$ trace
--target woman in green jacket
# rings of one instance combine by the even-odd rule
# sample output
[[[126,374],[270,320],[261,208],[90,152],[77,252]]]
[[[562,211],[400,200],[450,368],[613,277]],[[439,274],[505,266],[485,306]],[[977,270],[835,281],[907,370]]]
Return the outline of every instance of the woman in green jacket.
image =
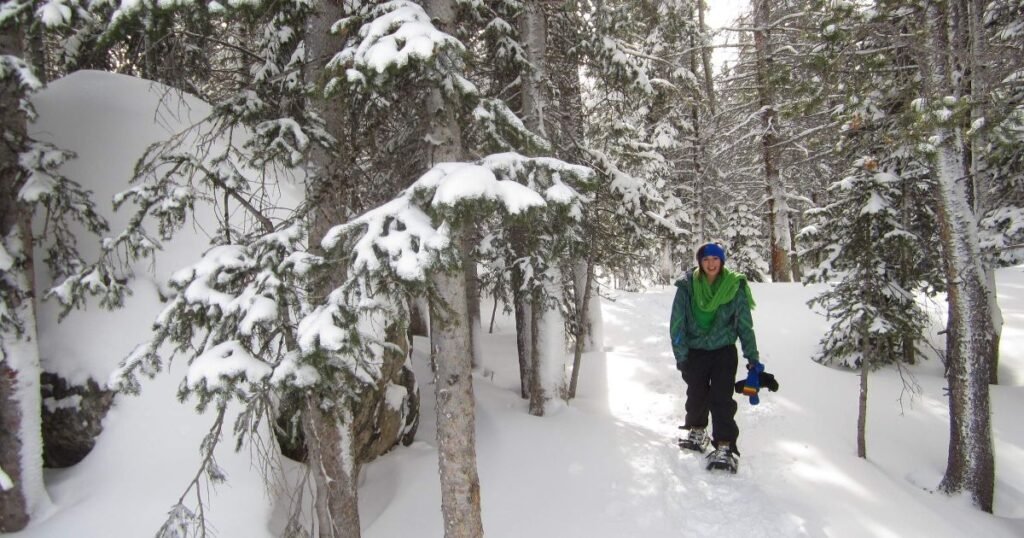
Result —
[[[709,468],[729,469],[735,472],[739,454],[736,444],[739,432],[735,420],[737,405],[733,397],[738,364],[737,338],[741,341],[744,355],[750,369],[759,361],[751,313],[754,303],[746,277],[725,268],[726,254],[721,244],[709,243],[699,247],[696,255],[698,267],[676,282],[677,289],[670,318],[670,334],[676,365],[686,383],[686,416],[683,428],[689,430],[688,436],[680,441],[680,446],[703,452],[712,441],[716,449],[709,457]],[[710,439],[706,432],[710,412],[713,434]]]

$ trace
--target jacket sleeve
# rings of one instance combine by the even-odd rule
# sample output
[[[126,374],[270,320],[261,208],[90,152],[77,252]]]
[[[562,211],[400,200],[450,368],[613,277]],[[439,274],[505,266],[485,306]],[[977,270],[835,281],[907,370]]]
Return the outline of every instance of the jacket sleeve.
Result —
[[[670,340],[674,356],[678,367],[687,359],[688,351],[688,346],[685,340],[685,330],[686,318],[689,308],[688,302],[688,297],[683,288],[678,287],[673,303],[670,318]]]
[[[759,357],[751,312],[749,303],[747,299],[747,290],[743,288],[750,285],[744,281],[734,300],[738,301],[736,312],[737,318],[737,331],[742,347],[743,355],[746,360],[751,363],[759,363]]]

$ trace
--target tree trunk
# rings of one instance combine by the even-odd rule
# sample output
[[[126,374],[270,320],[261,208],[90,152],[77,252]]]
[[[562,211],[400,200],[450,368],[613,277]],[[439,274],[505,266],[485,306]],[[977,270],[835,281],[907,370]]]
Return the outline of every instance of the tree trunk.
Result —
[[[531,321],[533,316],[529,292],[522,288],[527,284],[524,273],[518,264],[512,267],[511,283],[513,288],[512,293],[516,326],[516,342],[521,384],[521,398],[529,398],[530,390],[529,385],[532,377],[531,354],[533,333]],[[518,239],[525,231],[513,227],[510,233],[514,251],[520,253],[525,241]]]
[[[19,202],[18,194],[25,178],[18,164],[18,152],[26,137],[26,116],[20,105],[21,93],[16,74],[11,73],[0,80],[0,131],[5,141],[0,146],[0,269],[0,474],[0,532],[14,532],[24,528],[35,511],[50,503],[43,484],[42,467],[40,368],[34,302],[33,248],[30,223],[31,215],[27,206]],[[16,26],[0,33],[0,54],[21,57],[23,52],[23,32]]]
[[[593,260],[579,261],[575,266],[574,279],[575,284],[574,290],[576,313],[576,338],[572,371],[568,394],[568,398],[575,398],[577,390],[582,355],[585,349],[587,341],[592,333],[589,311],[593,281]]]
[[[873,351],[870,343],[870,337],[866,332],[861,336],[864,341],[862,347],[863,349],[861,365],[859,399],[857,429],[857,456],[866,460],[866,432],[867,412],[868,390],[868,379]]]
[[[754,40],[756,60],[756,75],[762,130],[762,161],[768,200],[770,233],[770,267],[773,282],[791,282],[790,253],[791,249],[789,215],[785,184],[780,172],[781,154],[777,132],[777,124],[779,120],[776,109],[776,98],[771,77],[774,62],[771,55],[768,25],[771,19],[770,0],[754,0]]]
[[[314,507],[320,537],[351,538],[360,536],[357,481],[358,468],[353,443],[351,410],[340,417],[323,411],[321,394],[309,394],[302,406],[302,424],[309,468],[314,477],[315,493]],[[325,148],[315,147],[310,156],[311,176],[317,181],[311,190],[317,199],[309,233],[310,249],[320,251],[320,241],[332,226],[346,221],[350,211],[344,197],[346,185],[336,153]],[[341,46],[341,39],[329,31],[333,23],[343,17],[345,12],[341,0],[321,0],[308,20],[306,29],[307,81],[315,86],[321,85],[322,67]],[[324,119],[326,131],[336,137],[344,133],[344,111],[339,100],[330,100],[314,95],[309,98],[308,105]],[[344,268],[313,285],[311,302],[317,304],[344,278]]]
[[[483,529],[480,511],[481,501],[475,449],[475,412],[472,380],[471,347],[469,332],[463,321],[466,317],[465,277],[459,272],[433,274],[432,281],[440,296],[446,298],[448,313],[437,307],[431,311],[431,350],[437,368],[435,374],[436,408],[442,500],[442,512],[446,538],[469,537],[483,537]]]
[[[545,85],[548,79],[547,38],[547,20],[544,0],[526,0],[520,19],[520,35],[528,66],[523,76],[522,91],[522,114],[524,124],[537,135],[547,138],[547,114],[548,99],[545,89]]]
[[[466,275],[462,265],[449,272],[435,271],[431,279],[438,294],[446,304],[433,304],[430,317],[431,355],[436,366],[435,381],[436,406],[442,510],[446,538],[474,538],[483,536],[479,479],[477,469],[475,435],[475,409],[472,379],[472,342],[467,320],[469,320]],[[461,131],[454,106],[446,102],[440,88],[432,88],[428,96],[429,134],[428,163],[457,162],[463,159]],[[440,30],[452,32],[456,18],[456,0],[426,0],[426,11]],[[467,223],[454,223],[452,233],[456,238],[465,236]],[[467,246],[459,240],[462,249]]]
[[[969,59],[965,62],[969,67],[969,77],[967,81],[971,95],[971,115],[969,120],[971,125],[986,118],[988,114],[989,93],[988,44],[984,21],[985,0],[971,0],[963,3],[962,9],[968,13],[967,31],[969,43]],[[991,356],[990,384],[998,385],[999,345],[1003,321],[997,298],[994,268],[991,264],[985,264],[986,279],[989,285],[989,298],[994,334]],[[969,148],[971,157],[968,177],[973,178],[973,192],[979,192],[990,186],[981,182],[985,177],[982,173],[984,161],[987,153],[981,145],[985,142],[984,137],[976,135],[970,138]],[[981,197],[976,197],[972,205],[976,215],[981,214]]]
[[[989,513],[993,510],[995,460],[992,440],[989,384],[995,333],[987,283],[981,261],[976,217],[970,204],[967,188],[960,179],[964,169],[962,134],[958,129],[939,126],[934,129],[934,139],[938,141],[936,163],[939,235],[948,290],[950,328],[946,346],[950,409],[950,438],[947,468],[939,488],[949,493],[969,491],[976,506]],[[942,4],[927,1],[924,24],[928,31],[927,54],[921,56],[924,96],[932,106],[947,96],[958,97],[948,62],[950,47],[947,15]]]
[[[545,392],[543,365],[541,363],[541,354],[539,340],[540,327],[542,315],[539,311],[539,304],[542,300],[542,292],[534,287],[531,303],[536,307],[532,309],[532,314],[529,320],[531,337],[530,358],[529,399],[529,414],[536,416],[544,416],[546,404],[552,396]]]
[[[473,246],[476,242],[477,235],[475,227],[472,223],[464,227],[462,241],[462,267],[466,276],[467,314],[467,322],[471,337],[472,363],[474,367],[478,366],[481,354],[481,333],[482,327],[480,305],[480,290],[478,273],[476,261],[473,255]]]
[[[552,267],[549,271],[555,280],[545,281],[541,288],[533,287],[528,296],[531,300],[531,336],[530,355],[529,412],[536,416],[544,415],[547,403],[564,389],[564,329],[561,325],[562,315],[557,305],[562,299],[562,286],[561,271]],[[520,19],[520,36],[529,66],[523,76],[522,104],[524,124],[537,135],[550,139],[549,133],[557,139],[559,125],[550,121],[553,132],[549,128],[549,120],[555,110],[547,91],[551,59],[548,52],[549,28],[548,17],[554,13],[555,3],[549,0],[531,0],[524,3],[524,9]],[[540,279],[541,275],[533,274],[533,280]]]
[[[346,409],[342,418],[320,409],[320,404],[323,400],[322,396],[310,394],[306,399],[303,411],[303,425],[308,457],[308,464],[316,489],[314,502],[317,522],[317,535],[321,538],[358,538],[361,533],[357,499],[357,486],[358,466],[353,449],[353,436],[350,429],[353,421],[350,411]]]
[[[709,111],[712,116],[716,114],[716,97],[713,84],[713,74],[711,62],[711,49],[707,33],[707,27],[705,23],[705,0],[697,0],[698,20],[700,34],[702,41],[700,50],[704,77],[704,83],[705,97],[708,103]]]

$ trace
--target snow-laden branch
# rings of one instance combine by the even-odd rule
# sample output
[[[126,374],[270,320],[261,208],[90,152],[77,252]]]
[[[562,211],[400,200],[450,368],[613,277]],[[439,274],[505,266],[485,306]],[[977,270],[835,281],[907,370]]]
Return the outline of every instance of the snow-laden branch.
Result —
[[[415,62],[427,62],[442,55],[442,51],[449,50],[459,53],[465,50],[463,44],[456,38],[436,28],[428,15],[421,6],[407,0],[396,0],[365,8],[357,15],[343,19],[333,25],[332,33],[347,31],[358,35],[359,41],[336,54],[327,64],[328,69],[343,71],[348,83],[366,83],[369,77],[399,70]]]
[[[516,215],[551,204],[572,205],[579,199],[579,194],[562,180],[562,176],[590,178],[593,174],[591,169],[550,158],[528,158],[515,153],[503,153],[489,156],[476,163],[438,163],[391,201],[327,232],[321,244],[328,251],[336,249],[343,238],[356,236],[353,247],[353,271],[373,273],[387,268],[404,281],[424,281],[439,252],[446,249],[452,242],[451,230],[443,215],[463,203],[486,202],[495,203],[507,215]],[[525,178],[527,186],[510,178]]]

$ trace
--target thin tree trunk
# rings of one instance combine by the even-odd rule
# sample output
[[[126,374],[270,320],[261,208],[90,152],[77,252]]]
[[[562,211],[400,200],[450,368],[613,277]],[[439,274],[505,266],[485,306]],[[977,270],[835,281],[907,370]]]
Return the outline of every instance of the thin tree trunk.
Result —
[[[512,269],[511,282],[513,288],[512,293],[516,326],[516,343],[521,385],[521,398],[528,398],[530,393],[529,385],[532,374],[531,360],[532,338],[533,334],[531,326],[532,310],[528,291],[523,290],[526,283],[524,273],[517,263]],[[526,241],[519,239],[525,232],[514,227],[510,233],[514,252],[521,252]]]
[[[771,54],[768,25],[771,19],[770,0],[754,0],[754,40],[756,60],[756,74],[762,131],[762,162],[764,170],[769,210],[770,240],[770,267],[773,282],[791,282],[790,253],[791,249],[790,236],[789,212],[785,184],[780,172],[781,154],[777,132],[777,124],[779,120],[776,109],[776,96],[770,80],[770,74],[774,68]]]
[[[547,23],[543,0],[526,0],[519,21],[520,37],[528,65],[522,75],[522,115],[525,126],[541,137],[547,138],[546,118],[548,101],[545,89],[547,79]],[[541,302],[543,295],[536,285],[539,275],[533,273],[525,283],[530,291],[519,294],[520,299],[529,303],[517,307],[522,309],[525,317],[524,324],[528,328],[529,336],[524,335],[526,356],[527,374],[526,392],[529,398],[529,413],[538,416],[544,415],[545,402],[552,396],[544,392],[542,356],[539,349],[538,332],[545,309]],[[530,244],[528,230],[517,230],[517,237],[521,240],[516,252],[520,256],[527,254],[526,245]]]
[[[858,457],[866,459],[866,432],[867,412],[868,390],[868,378],[870,370],[871,358],[873,351],[870,344],[868,334],[861,335],[865,342],[863,346],[864,352],[862,355],[858,412],[857,431],[857,451]]]
[[[580,279],[577,270],[576,284],[575,288],[577,327],[572,371],[568,394],[568,398],[575,398],[577,389],[582,356],[588,336],[590,332],[589,307],[591,295],[593,276],[593,261],[588,259],[580,264],[584,266],[585,277]]]
[[[713,73],[711,63],[711,49],[707,33],[707,27],[705,23],[705,0],[697,0],[699,32],[702,40],[700,51],[703,66],[705,99],[707,100],[709,111],[712,116],[716,114],[716,97],[713,82]]]
[[[469,224],[463,229],[462,246],[462,267],[466,276],[467,313],[467,320],[471,338],[472,363],[474,367],[479,365],[481,350],[481,328],[480,293],[479,280],[476,261],[472,255],[473,250],[472,246],[476,241],[476,232],[474,224]]]
[[[540,363],[542,355],[540,349],[539,334],[542,314],[537,311],[541,308],[534,308],[530,320],[530,331],[532,335],[530,353],[529,404],[529,414],[536,416],[544,416],[546,404],[552,397],[546,393],[543,378],[543,367]],[[531,303],[538,306],[542,299],[542,292],[534,287]]]

